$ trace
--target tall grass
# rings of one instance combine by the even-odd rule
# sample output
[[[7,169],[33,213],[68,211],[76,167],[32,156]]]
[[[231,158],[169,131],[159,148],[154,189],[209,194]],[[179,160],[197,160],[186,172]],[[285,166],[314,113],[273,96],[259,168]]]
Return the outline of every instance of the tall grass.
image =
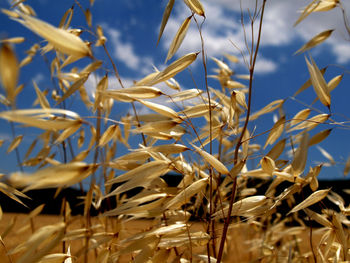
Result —
[[[87,8],[75,1],[86,21],[94,41],[88,44],[72,26],[73,8],[67,10],[57,28],[34,15],[32,8],[19,1],[9,10],[2,10],[10,18],[19,22],[47,42],[33,45],[31,53],[19,63],[11,45],[23,42],[22,38],[3,39],[0,56],[0,73],[5,96],[2,102],[8,109],[0,113],[2,119],[36,128],[39,134],[24,156],[18,152],[18,147],[26,134],[16,136],[9,147],[8,152],[16,151],[19,165],[22,171],[10,174],[0,186],[1,191],[20,202],[28,190],[54,188],[60,189],[89,182],[84,200],[84,216],[78,219],[71,216],[69,203],[63,203],[61,222],[35,229],[28,240],[21,240],[15,247],[7,248],[5,235],[17,231],[9,226],[1,241],[11,263],[15,256],[18,262],[117,262],[127,257],[136,262],[233,262],[239,260],[269,262],[337,262],[349,260],[348,247],[348,209],[340,196],[328,189],[319,189],[317,177],[323,166],[307,167],[308,149],[325,140],[332,130],[321,128],[324,123],[340,125],[332,119],[330,92],[342,81],[342,74],[326,82],[323,72],[310,55],[305,58],[310,77],[294,96],[296,101],[299,94],[312,86],[315,92],[315,98],[321,102],[319,110],[310,105],[295,114],[292,119],[287,119],[283,107],[286,99],[279,99],[271,102],[256,112],[252,112],[252,95],[255,88],[254,75],[264,24],[266,0],[257,1],[254,11],[242,12],[242,27],[246,27],[243,19],[249,19],[251,28],[244,28],[246,49],[242,52],[249,74],[245,76],[247,86],[227,63],[238,59],[228,54],[223,61],[213,58],[216,65],[214,78],[218,80],[217,87],[211,88],[208,84],[209,71],[206,50],[206,41],[202,34],[202,25],[206,23],[204,8],[199,0],[185,0],[185,4],[193,14],[184,20],[170,46],[166,61],[171,60],[181,45],[191,22],[196,24],[201,41],[201,48],[168,63],[164,70],[151,73],[131,86],[126,86],[105,44],[106,38],[101,27],[92,24],[91,15],[93,0]],[[49,62],[53,89],[42,91],[34,81],[33,86],[37,96],[37,107],[22,110],[15,100],[22,95],[18,74],[39,50],[44,58],[46,53],[55,54]],[[195,60],[200,60],[204,75],[203,86],[184,90],[174,79],[178,73],[185,71]],[[342,8],[340,1],[314,1],[302,11],[296,24],[302,23],[310,13]],[[279,118],[264,134],[254,134],[252,123],[273,111]],[[107,72],[96,84],[94,98],[88,97],[84,84],[98,70]],[[315,36],[297,52],[302,53],[320,44],[333,34],[331,29]],[[117,102],[130,104],[133,112],[117,120],[111,115]],[[147,230],[125,234],[126,225],[146,219],[152,222]],[[337,210],[324,209],[320,212],[312,211],[310,206],[322,201],[326,196],[338,206]],[[175,2],[170,0],[163,15],[158,41],[160,41]],[[82,116],[68,107],[73,99],[84,105],[90,112],[90,116]],[[249,237],[244,247],[247,257],[239,259],[235,241],[245,234]],[[181,182],[175,187],[170,187],[163,178],[168,173],[181,174]],[[121,86],[117,89],[109,87],[108,62],[112,65],[112,71]],[[109,61],[100,61],[92,51],[98,48],[103,49]],[[297,203],[295,197],[309,187],[313,192]],[[41,206],[27,216],[31,226],[42,208]],[[270,182],[265,191],[260,184],[251,185],[252,178]],[[290,207],[289,213],[281,214],[277,208],[285,201]],[[316,221],[321,227],[316,230],[305,225],[305,221]],[[252,139],[266,136],[265,144],[252,144]],[[140,114],[137,109],[141,106],[147,108],[152,114]],[[90,211],[92,206],[99,211],[98,218],[92,218]],[[37,168],[32,174],[23,172],[26,166]],[[132,196],[125,193],[136,188],[143,190]],[[166,94],[164,86],[174,89],[176,93]],[[119,150],[121,144],[132,151],[125,153]],[[78,60],[87,63],[84,67],[75,67]],[[141,142],[137,149],[129,148],[135,141]],[[61,253],[52,253],[53,249],[61,246]],[[255,160],[258,165],[250,165],[248,160]],[[350,165],[348,161],[344,169],[348,172]],[[78,221],[80,225],[72,230],[72,226]],[[287,226],[292,221],[299,226]],[[77,246],[73,240],[82,240]],[[102,202],[109,208],[105,212]],[[173,104],[162,103],[168,99]]]

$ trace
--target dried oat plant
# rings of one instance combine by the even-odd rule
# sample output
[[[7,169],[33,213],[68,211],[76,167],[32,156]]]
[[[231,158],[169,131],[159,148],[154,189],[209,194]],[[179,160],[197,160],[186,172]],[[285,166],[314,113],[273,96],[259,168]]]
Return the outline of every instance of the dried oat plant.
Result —
[[[200,0],[183,0],[193,15],[184,18],[169,48],[166,61],[170,61],[181,45],[191,23],[197,24],[202,47],[171,62],[161,71],[156,71],[126,87],[105,45],[106,38],[101,27],[92,24],[92,0],[87,8],[75,1],[82,11],[94,41],[89,44],[71,24],[73,15],[82,15],[72,9],[67,10],[57,28],[36,16],[34,10],[23,1],[15,1],[10,9],[1,11],[10,18],[22,24],[45,41],[33,45],[27,56],[19,62],[12,46],[26,40],[17,36],[3,40],[0,52],[0,73],[4,95],[0,101],[8,110],[0,111],[0,118],[38,130],[39,134],[22,159],[18,153],[18,148],[25,134],[16,136],[8,149],[9,154],[17,153],[18,163],[22,171],[2,176],[8,180],[0,182],[0,192],[25,205],[26,192],[33,189],[56,188],[58,192],[65,187],[90,182],[83,200],[85,213],[81,216],[71,216],[69,203],[64,203],[59,223],[32,230],[31,237],[14,245],[7,244],[7,236],[17,231],[10,222],[0,237],[8,262],[235,262],[349,262],[349,210],[340,196],[328,189],[319,189],[317,177],[323,165],[307,167],[308,149],[325,140],[332,130],[322,128],[324,123],[342,125],[332,119],[330,92],[342,81],[342,74],[326,82],[324,73],[310,55],[305,56],[306,67],[310,77],[292,98],[312,86],[315,92],[315,99],[324,104],[318,109],[308,104],[291,119],[287,119],[283,109],[286,99],[275,100],[256,112],[252,112],[252,96],[255,65],[258,57],[267,0],[256,1],[255,10],[242,11],[242,18],[250,21],[251,27],[244,30],[253,41],[246,43],[244,60],[249,71],[244,82],[224,60],[213,59],[217,67],[213,70],[207,68],[206,41],[202,34],[202,25],[205,21],[205,11]],[[24,109],[15,103],[23,87],[19,82],[19,74],[40,50],[42,57],[47,53],[53,54],[50,64],[51,76],[55,84],[52,90],[43,91],[33,82],[37,97],[34,108]],[[201,60],[206,86],[184,90],[175,80],[178,73],[186,70],[196,60]],[[303,9],[294,26],[299,26],[312,13],[344,8],[339,0],[313,0]],[[255,134],[250,123],[273,111],[280,117],[273,126],[263,134]],[[84,85],[88,77],[98,70],[106,71],[105,76],[97,82],[94,99],[87,95]],[[333,34],[331,29],[317,34],[295,53],[303,53],[320,44]],[[132,104],[133,113],[116,120],[109,115],[117,102]],[[80,100],[90,112],[91,116],[82,116],[67,106],[72,98]],[[158,43],[161,39],[175,3],[169,0],[161,22]],[[323,207],[321,212],[311,210],[312,206],[327,197],[339,208],[334,210]],[[163,177],[169,173],[181,174],[181,180],[176,187],[167,184]],[[131,233],[127,231],[128,224],[146,221],[149,225],[146,229]],[[120,88],[111,88],[108,83],[107,64],[120,83]],[[118,150],[121,143],[129,148],[132,140],[140,141],[139,147],[123,155]],[[41,206],[29,213],[23,227],[29,227],[41,211]],[[97,48],[103,49],[110,60],[104,62],[95,57],[93,50]],[[164,93],[158,84],[166,85],[178,91],[172,95]],[[146,115],[138,114],[137,108],[140,104],[154,113]],[[159,97],[172,101],[174,108],[153,100]],[[283,214],[278,209],[282,203],[288,203],[290,210]],[[208,86],[208,77],[217,79],[217,86],[213,88]],[[252,138],[267,138],[261,145],[252,143]],[[311,189],[312,193],[297,201],[305,189]],[[86,63],[86,67],[73,67],[78,60]],[[23,167],[35,167],[35,172],[25,173]],[[323,148],[319,149],[330,161],[334,160]],[[98,212],[98,216],[92,217],[90,212],[93,206]],[[142,190],[131,196],[127,192],[137,188]],[[237,61],[233,55],[226,55],[227,61]],[[319,224],[318,229],[310,227],[310,221]],[[348,160],[344,172],[349,173],[350,164]],[[258,165],[250,165],[249,160],[255,160]],[[269,182],[268,187],[262,188],[264,182]]]

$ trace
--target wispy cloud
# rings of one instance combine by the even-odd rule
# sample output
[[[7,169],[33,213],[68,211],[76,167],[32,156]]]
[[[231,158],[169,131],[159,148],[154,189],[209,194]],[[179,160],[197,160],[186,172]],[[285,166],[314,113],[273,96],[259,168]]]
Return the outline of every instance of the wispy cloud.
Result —
[[[350,46],[347,40],[348,36],[344,26],[341,10],[338,8],[329,12],[322,12],[310,15],[308,18],[296,27],[292,27],[300,14],[299,11],[311,1],[304,0],[296,0],[290,1],[272,0],[267,2],[263,25],[263,32],[261,44],[261,54],[260,61],[256,69],[258,73],[273,73],[277,68],[278,62],[266,56],[264,49],[266,47],[293,47],[297,41],[301,45],[309,40],[318,33],[328,29],[336,29],[333,34],[319,49],[326,47],[336,58],[337,63],[350,63]],[[245,35],[240,18],[242,9],[245,12],[254,10],[255,0],[236,1],[228,0],[219,0],[215,1],[203,0],[207,18],[203,27],[203,35],[208,56],[220,56],[224,53],[228,52],[239,55],[240,51],[233,46],[232,43],[246,53]],[[163,42],[163,48],[167,50],[181,23],[186,17],[186,11],[190,14],[185,5],[181,4],[176,6],[175,12],[172,15],[165,30]],[[201,44],[196,25],[193,22],[178,53],[178,56],[188,52],[199,50]],[[247,42],[251,43],[250,22],[247,18],[243,23],[247,33],[246,38]],[[342,1],[346,10],[350,9],[350,1]],[[254,30],[257,32],[258,21]]]
[[[0,133],[0,140],[9,141],[11,141],[12,136],[10,134],[4,133]]]
[[[256,61],[255,70],[258,74],[266,74],[275,72],[278,68],[278,64],[271,60],[264,58],[260,58]]]
[[[94,74],[90,74],[88,79],[85,83],[84,85],[86,90],[88,94],[91,98],[95,96],[94,95],[96,91],[97,86],[102,77],[104,77],[96,73],[92,73]],[[121,87],[119,82],[115,76],[111,74],[108,78],[108,89],[120,89]],[[124,87],[129,87],[133,86],[133,84],[134,80],[130,78],[125,77],[121,77],[122,81]]]
[[[122,32],[114,28],[107,26],[109,25],[104,25],[103,27],[106,33],[108,40],[108,47],[112,49],[112,53],[114,58],[119,61],[123,63],[130,69],[136,71],[140,73],[145,74],[149,73],[152,68],[153,61],[151,57],[147,56],[140,56],[135,49],[135,43],[129,42],[124,39]]]

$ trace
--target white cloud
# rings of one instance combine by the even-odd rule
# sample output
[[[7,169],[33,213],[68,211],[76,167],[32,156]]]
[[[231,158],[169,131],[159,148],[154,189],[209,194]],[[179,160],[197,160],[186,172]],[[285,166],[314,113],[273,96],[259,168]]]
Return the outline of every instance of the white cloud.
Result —
[[[238,33],[239,35],[240,21],[231,21],[226,18],[222,6],[216,4],[204,2],[207,18],[203,26],[203,35],[205,42],[205,47],[209,56],[214,56],[220,53],[232,51],[239,53],[232,45],[230,40],[235,39],[240,40],[239,44],[243,44],[240,37],[236,37]],[[184,4],[176,5],[176,12],[170,18],[166,27],[163,38],[163,48],[168,49],[172,40],[174,37],[180,25],[186,17],[186,12],[185,15],[183,9],[186,8]],[[197,27],[193,20],[189,30],[179,51],[179,54],[182,54],[195,51],[199,51],[201,48],[200,38]]]
[[[123,37],[122,32],[108,26],[104,25],[103,27],[106,32],[106,35],[108,39],[108,43],[109,47],[113,49],[112,53],[114,58],[123,63],[130,69],[138,72],[139,73],[145,74],[149,73],[152,68],[151,67],[153,63],[151,58],[147,56],[142,56],[138,55],[134,47],[134,43],[126,41]]]
[[[37,85],[41,84],[42,80],[43,82],[45,78],[44,74],[40,73],[39,73],[35,75],[32,80],[37,84],[39,84]]]
[[[349,43],[341,43],[334,45],[334,46],[332,50],[333,51],[337,58],[337,62],[340,63],[346,63],[350,61],[350,47]]]
[[[96,88],[99,82],[102,78],[103,77],[97,74],[98,73],[94,73],[89,75],[88,79],[85,83],[84,85],[86,90],[88,94],[91,98],[94,97],[95,91],[96,93]],[[110,75],[109,77],[108,75],[108,89],[121,89],[120,83],[114,75]],[[134,84],[133,83],[134,80],[130,78],[126,78],[122,77],[121,79],[124,87],[130,87]]]
[[[12,137],[10,134],[4,133],[0,133],[0,140],[9,141],[13,140],[11,139]]]
[[[241,51],[246,54],[245,47],[244,32],[242,29],[241,22],[237,13],[230,18],[227,13],[225,6],[227,3],[221,0],[221,4],[206,1],[203,2],[206,12],[206,20],[203,26],[203,35],[206,53],[207,53],[208,57],[220,57],[225,53],[233,54],[239,57],[241,56]],[[171,42],[184,18],[184,13],[183,8],[188,8],[182,4],[177,6],[175,12],[169,20],[164,33],[163,46],[166,51],[169,47]],[[197,27],[193,21],[184,40],[178,52],[178,56],[184,55],[185,53],[197,51],[201,50],[201,42]],[[261,69],[263,73],[271,73],[276,67],[270,59],[268,62],[268,67],[265,68],[260,66],[267,62],[267,58],[266,60],[261,61],[256,69],[258,73]]]
[[[305,43],[318,33],[328,29],[335,29],[335,31],[329,39],[322,45],[320,49],[325,47],[336,57],[337,63],[350,63],[350,43],[345,39],[349,38],[344,26],[341,10],[337,8],[329,12],[321,12],[312,14],[294,28],[293,25],[300,15],[300,11],[311,1],[307,0],[269,0],[266,5],[263,24],[263,30],[260,53],[264,56],[264,47],[287,46],[292,46],[298,39],[301,43]],[[241,24],[240,17],[241,10],[240,1],[242,4],[242,10],[254,10],[255,0],[234,1],[230,0],[219,0],[215,1],[203,0],[203,4],[206,12],[206,20],[203,27],[203,35],[208,56],[220,56],[224,53],[229,52],[239,56],[240,52],[231,44],[233,43],[238,47],[246,54],[246,50],[244,38],[244,31]],[[167,51],[179,27],[189,13],[188,9],[184,4],[176,5],[175,11],[171,16],[164,32],[163,47]],[[193,21],[186,36],[178,52],[178,56],[182,55],[186,53],[200,50],[201,45],[197,27]],[[277,68],[277,63],[265,56],[264,60],[258,61],[257,72],[264,73],[273,73]],[[251,40],[250,27],[250,22],[247,18],[244,22],[246,33],[248,44]],[[350,1],[343,1],[345,10],[350,10]],[[254,30],[257,34],[258,21],[256,21]]]
[[[258,74],[263,74],[272,73],[276,71],[278,66],[274,61],[263,58],[258,58],[255,65],[255,72]]]
[[[176,111],[183,109],[183,107],[196,104],[198,101],[202,102],[202,99],[198,98],[199,97],[180,102],[175,102],[168,97],[172,95],[177,93],[177,91],[171,88],[164,83],[161,83],[156,86],[166,95],[162,95],[156,98],[151,99],[152,102],[164,105],[168,107],[172,108]],[[88,80],[85,82],[84,86],[90,98],[93,100],[96,90],[97,85],[103,76],[100,75],[95,72],[89,76]],[[108,76],[108,89],[121,89],[119,82],[115,76]],[[155,113],[147,107],[142,104],[138,102],[135,102],[135,106],[138,114],[144,114]],[[124,87],[129,87],[133,86],[134,80],[130,78],[121,77],[122,81]],[[132,115],[134,114],[133,110],[129,103],[121,103],[125,105],[124,110]],[[206,97],[206,94],[202,94],[201,97]]]

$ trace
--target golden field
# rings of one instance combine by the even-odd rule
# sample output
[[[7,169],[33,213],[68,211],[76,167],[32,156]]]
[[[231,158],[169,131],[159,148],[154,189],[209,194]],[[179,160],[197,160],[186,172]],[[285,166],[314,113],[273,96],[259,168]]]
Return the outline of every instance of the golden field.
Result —
[[[310,228],[305,227],[301,232],[300,229],[290,228],[289,231],[295,231],[295,235],[287,235],[281,239],[280,246],[264,249],[254,249],[254,240],[259,241],[265,233],[256,226],[242,223],[238,224],[233,224],[229,232],[228,241],[227,255],[223,262],[269,262],[263,259],[262,254],[270,253],[275,254],[275,262],[286,262],[288,255],[282,247],[283,243],[288,242],[293,242],[298,243],[300,255],[299,262],[314,262],[311,256],[310,235]],[[14,222],[13,227],[4,239],[0,251],[1,263],[14,262],[22,253],[7,255],[6,250],[9,251],[21,243],[25,241],[31,236],[32,232],[44,226],[55,224],[63,218],[55,215],[38,215],[32,222],[28,222],[27,215],[23,214],[5,213],[0,222],[0,233],[4,233],[7,227]],[[155,222],[151,220],[138,220],[124,223],[119,238],[123,239],[140,232],[149,230]],[[84,256],[75,257],[84,245],[85,240],[78,240],[76,241],[70,241],[66,242],[65,247],[70,246],[73,262],[84,262]],[[84,223],[84,219],[80,216],[76,216],[68,228],[67,232],[81,228]],[[205,230],[206,225],[198,222],[190,222],[188,227],[192,230]],[[320,239],[320,230],[313,229],[312,240],[315,248]],[[88,262],[96,262],[99,250],[89,251]],[[132,254],[123,256],[116,262],[128,262],[132,261]],[[51,253],[61,253],[63,248],[61,243],[52,250]],[[174,251],[171,251],[167,262],[175,262],[176,256]],[[98,218],[92,218],[92,224],[98,224],[100,223]],[[194,248],[198,251],[206,251],[206,246]],[[220,231],[223,226],[218,226],[216,230]],[[194,259],[194,262],[200,262],[199,260]]]
[[[6,152],[17,159],[18,170],[0,174],[0,192],[19,203],[28,201],[30,190],[55,189],[55,196],[68,187],[79,185],[81,190],[79,197],[83,216],[72,216],[71,204],[65,196],[59,204],[61,216],[40,215],[44,206],[40,204],[28,214],[3,214],[0,223],[0,262],[21,263],[102,263],[133,262],[137,263],[246,262],[350,262],[349,222],[350,208],[346,199],[332,188],[319,184],[319,176],[326,166],[341,166],[344,177],[350,172],[350,156],[335,160],[321,145],[336,128],[350,130],[348,114],[335,112],[337,102],[330,93],[342,83],[346,70],[329,62],[323,66],[310,55],[305,56],[305,73],[301,84],[286,98],[270,98],[268,85],[257,83],[256,69],[261,61],[260,43],[264,38],[264,15],[271,8],[269,0],[258,0],[251,6],[240,10],[242,33],[242,46],[238,47],[240,58],[228,51],[217,58],[208,56],[206,45],[206,11],[200,0],[184,0],[181,7],[176,0],[168,0],[161,20],[158,41],[164,41],[163,31],[178,8],[183,8],[189,15],[184,17],[169,45],[165,62],[140,71],[133,79],[123,77],[106,44],[109,34],[104,34],[103,24],[95,24],[92,20],[94,1],[74,1],[55,24],[44,21],[25,0],[13,0],[8,8],[1,10],[6,17],[21,24],[38,37],[33,39],[16,36],[1,40],[0,55],[1,104],[0,119],[10,126],[10,135],[0,142],[8,145]],[[301,27],[310,14],[337,10],[341,12],[346,32],[350,37],[350,24],[340,0],[309,0],[293,25]],[[27,86],[20,77],[37,56],[45,62],[48,84],[35,83],[34,74]],[[332,35],[333,28],[322,32],[313,32],[313,37],[295,53],[304,53],[321,44]],[[178,51],[188,33],[199,37],[198,48],[180,55]],[[268,101],[256,106],[253,94],[261,90]],[[25,58],[14,47],[24,42],[29,43]],[[164,178],[169,174],[178,174],[179,181],[170,186]],[[328,160],[321,163],[311,158],[316,149]],[[21,104],[21,99],[28,99],[27,91],[35,96],[28,107]],[[190,82],[174,79],[186,73]],[[75,25],[73,17],[79,16],[83,24]],[[278,210],[285,204],[289,207],[287,211]],[[48,201],[48,195],[44,195],[39,201]],[[90,217],[95,210],[101,217]],[[269,182],[266,187],[257,180]],[[309,227],[311,222],[321,228]],[[289,109],[288,103],[296,104]],[[199,73],[192,71],[196,66]],[[292,72],[287,75],[294,79]],[[45,202],[49,208],[54,206]]]

